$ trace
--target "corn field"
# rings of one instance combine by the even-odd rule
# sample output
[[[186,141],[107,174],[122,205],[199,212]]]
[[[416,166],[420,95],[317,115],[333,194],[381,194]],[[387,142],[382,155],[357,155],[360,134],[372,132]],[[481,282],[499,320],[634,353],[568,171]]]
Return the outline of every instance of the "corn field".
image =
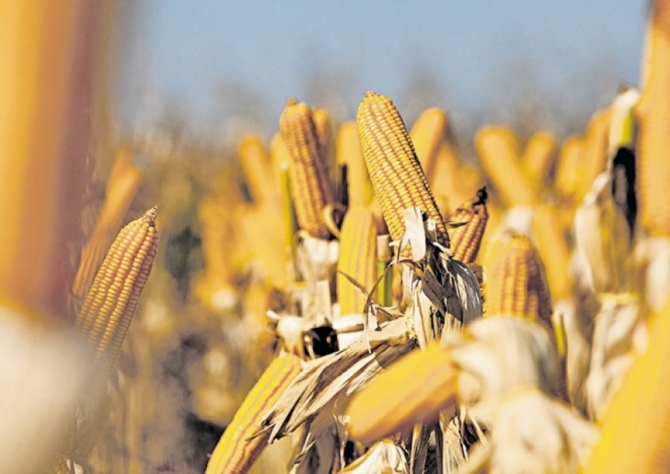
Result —
[[[218,474],[447,473],[661,473],[670,472],[670,402],[663,379],[670,357],[670,201],[664,192],[670,178],[670,0],[651,2],[640,85],[622,87],[580,132],[559,139],[556,131],[540,129],[525,137],[507,124],[487,124],[473,134],[470,157],[457,145],[447,109],[428,107],[410,125],[392,98],[379,91],[361,91],[356,115],[341,120],[322,107],[288,96],[271,138],[250,131],[237,134],[230,149],[203,147],[184,139],[147,134],[119,137],[101,93],[110,76],[106,67],[119,8],[109,2],[9,0],[0,10],[0,212],[0,325],[0,464],[4,473],[86,474],[195,473]]]

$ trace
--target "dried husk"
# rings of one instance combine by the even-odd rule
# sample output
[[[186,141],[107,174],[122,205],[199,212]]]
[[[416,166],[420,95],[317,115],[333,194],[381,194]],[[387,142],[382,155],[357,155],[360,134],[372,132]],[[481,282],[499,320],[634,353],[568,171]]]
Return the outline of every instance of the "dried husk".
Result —
[[[575,411],[552,395],[557,392],[556,379],[558,369],[555,351],[545,328],[534,322],[506,316],[495,316],[472,323],[466,327],[462,338],[453,340],[449,349],[454,362],[460,369],[458,388],[460,401],[473,419],[486,425],[492,433],[490,439],[480,442],[459,473],[485,472],[498,474],[517,473],[557,473],[574,472],[586,458],[597,439],[597,430]]]
[[[585,385],[588,413],[592,419],[600,420],[607,406],[620,386],[624,376],[633,363],[637,354],[644,350],[647,340],[645,320],[642,316],[639,305],[639,298],[637,294],[609,294],[601,295],[601,308],[595,319],[595,325],[593,334],[589,372]]]
[[[389,438],[378,442],[371,446],[367,452],[338,473],[343,474],[366,474],[370,473],[391,474],[409,474],[410,472],[404,449]]]
[[[416,347],[416,341],[407,334],[404,321],[399,318],[388,323],[382,324],[379,331],[372,331],[346,348],[335,353],[307,362],[303,370],[294,380],[261,423],[271,431],[270,442],[293,432],[305,422],[310,432],[310,439],[314,440],[335,423],[335,416],[343,411],[350,396],[364,385],[384,367]]]

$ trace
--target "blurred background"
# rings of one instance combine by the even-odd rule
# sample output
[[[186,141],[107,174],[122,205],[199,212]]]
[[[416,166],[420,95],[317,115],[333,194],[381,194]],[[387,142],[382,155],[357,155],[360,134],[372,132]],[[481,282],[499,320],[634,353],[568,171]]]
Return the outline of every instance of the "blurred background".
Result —
[[[563,2],[515,0],[503,3],[440,1],[345,1],[334,3],[299,1],[225,3],[202,1],[187,6],[177,0],[136,2],[125,16],[114,81],[115,115],[124,130],[151,129],[169,118],[182,121],[188,132],[213,143],[225,141],[235,120],[247,120],[266,134],[274,133],[285,99],[292,94],[305,102],[326,107],[336,121],[352,118],[364,91],[372,89],[393,97],[409,124],[429,105],[446,107],[457,131],[466,133],[480,121],[531,121],[535,126],[570,131],[581,128],[596,107],[605,105],[621,83],[638,83],[647,1],[623,0],[614,5],[604,0]]]

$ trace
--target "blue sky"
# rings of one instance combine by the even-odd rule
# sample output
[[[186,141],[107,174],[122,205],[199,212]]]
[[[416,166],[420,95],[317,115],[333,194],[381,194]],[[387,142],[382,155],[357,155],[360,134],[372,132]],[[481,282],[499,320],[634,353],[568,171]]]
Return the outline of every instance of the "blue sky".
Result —
[[[642,51],[647,2],[642,0],[590,1],[509,0],[504,2],[476,0],[362,1],[344,0],[327,2],[300,0],[270,2],[183,0],[140,0],[127,22],[121,65],[125,72],[117,75],[118,112],[127,128],[154,126],[164,114],[177,111],[186,118],[191,129],[206,136],[217,135],[233,115],[246,117],[267,131],[275,127],[283,104],[288,96],[329,107],[338,119],[352,119],[358,102],[366,90],[373,89],[392,97],[411,119],[423,106],[438,105],[447,108],[456,122],[465,123],[476,115],[480,120],[511,121],[520,102],[530,96],[551,104],[554,112],[541,114],[551,127],[550,114],[568,117],[607,103],[621,82],[637,84]]]

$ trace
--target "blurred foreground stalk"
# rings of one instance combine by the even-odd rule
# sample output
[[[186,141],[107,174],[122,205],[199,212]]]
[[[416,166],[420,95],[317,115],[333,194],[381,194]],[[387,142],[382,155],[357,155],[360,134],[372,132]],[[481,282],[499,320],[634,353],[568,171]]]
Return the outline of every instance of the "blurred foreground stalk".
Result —
[[[99,15],[102,3],[79,0],[3,0],[0,4],[0,124],[0,221],[4,223],[0,239],[0,300],[3,304],[16,305],[34,312],[62,315],[73,270],[68,261],[67,244],[76,236],[80,214],[86,152],[89,145],[91,89]]]

